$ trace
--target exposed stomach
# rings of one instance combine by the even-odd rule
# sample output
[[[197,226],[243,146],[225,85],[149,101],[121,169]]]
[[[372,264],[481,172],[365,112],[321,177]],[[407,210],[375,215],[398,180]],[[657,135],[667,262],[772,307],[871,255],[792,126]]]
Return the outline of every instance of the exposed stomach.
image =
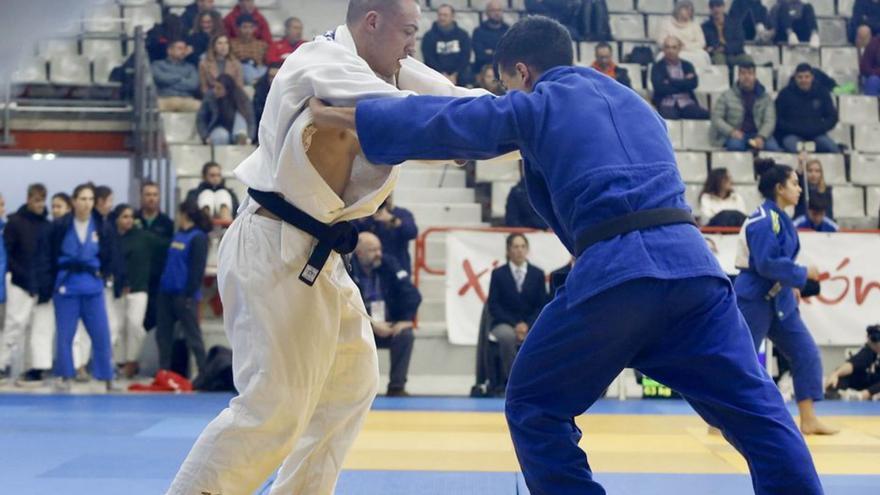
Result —
[[[317,172],[338,197],[342,198],[351,177],[355,157],[362,151],[359,142],[352,132],[345,130],[317,130],[310,126],[303,135],[303,139],[307,157]]]

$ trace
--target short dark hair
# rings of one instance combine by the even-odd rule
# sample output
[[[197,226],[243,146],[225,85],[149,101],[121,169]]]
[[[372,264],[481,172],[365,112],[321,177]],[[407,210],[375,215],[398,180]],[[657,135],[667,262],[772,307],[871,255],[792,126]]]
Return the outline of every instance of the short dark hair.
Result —
[[[819,194],[810,196],[808,205],[808,209],[815,212],[826,212],[828,208],[828,202],[827,198],[823,195],[817,195]]]
[[[150,180],[146,180],[144,181],[143,181],[140,187],[140,190],[142,194],[144,190],[147,187],[155,187],[160,190],[158,183],[154,181]]]
[[[301,19],[300,19],[297,17],[290,17],[285,20],[284,25],[285,29],[288,28],[291,23],[295,21],[302,23]]]
[[[502,71],[509,74],[517,63],[523,63],[541,73],[558,66],[569,66],[573,64],[574,58],[572,40],[568,30],[560,23],[547,17],[541,16],[529,16],[516,22],[502,37],[497,45],[494,59],[497,78]]]
[[[216,167],[218,168],[222,168],[220,164],[216,162],[212,161],[208,161],[203,165],[201,173],[202,177],[204,178],[210,168]]]
[[[47,190],[44,184],[40,183],[33,183],[28,186],[27,191],[27,197],[30,198],[36,195],[40,195],[45,198],[47,195]]]
[[[236,26],[239,27],[243,24],[246,23],[250,23],[256,25],[256,21],[252,15],[248,14],[241,14],[236,20]]]
[[[527,238],[524,234],[520,233],[512,233],[507,236],[506,241],[506,249],[510,249],[513,243],[517,238],[521,238],[524,240],[527,247],[529,246],[529,242]]]
[[[375,11],[385,13],[397,9],[400,4],[405,1],[414,1],[412,0],[350,0],[347,8],[346,19],[346,24],[352,24],[359,20],[370,11]]]
[[[71,196],[66,193],[62,192],[57,192],[52,196],[52,200],[59,199],[62,201],[71,209],[73,208]]]
[[[180,38],[171,38],[173,39],[169,39],[166,46],[166,50],[172,48],[175,44],[180,43],[186,43],[184,39]]]
[[[606,48],[610,50],[612,49],[611,45],[608,43],[604,41],[598,43],[595,47],[594,52],[598,52],[599,49]]]
[[[814,71],[813,70],[810,64],[806,63],[801,63],[796,66],[796,68],[795,73],[810,72]]]
[[[73,191],[72,198],[73,200],[79,197],[80,193],[87,189],[92,191],[94,196],[95,192],[95,187],[93,183],[87,182],[88,183],[83,183],[76,186]]]
[[[98,186],[94,187],[95,201],[104,200],[114,193],[109,186],[103,185]]]
[[[179,212],[183,214],[193,222],[196,226],[196,227],[205,232],[211,232],[213,224],[211,220],[203,210],[198,205],[195,201],[185,201],[179,205]]]
[[[746,69],[749,70],[755,70],[756,68],[756,64],[752,61],[745,61],[737,65],[740,70]]]
[[[438,6],[436,10],[439,12],[440,9],[444,8],[448,8],[452,12],[453,16],[456,12],[455,8],[451,5],[447,3],[445,3]]]

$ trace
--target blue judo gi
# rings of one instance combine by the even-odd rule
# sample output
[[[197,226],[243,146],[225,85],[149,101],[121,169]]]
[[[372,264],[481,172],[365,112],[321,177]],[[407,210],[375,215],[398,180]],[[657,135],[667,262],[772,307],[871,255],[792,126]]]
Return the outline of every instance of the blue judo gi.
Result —
[[[756,493],[763,495],[823,493],[812,459],[774,384],[758,362],[747,327],[738,310],[733,289],[697,228],[686,223],[630,232],[591,246],[578,257],[566,283],[541,313],[516,358],[507,388],[506,415],[525,480],[533,495],[601,494],[606,492],[593,479],[585,454],[578,446],[581,433],[573,419],[589,408],[624,367],[634,367],[679,391],[706,421],[720,428],[728,439],[748,460]],[[524,160],[524,176],[531,204],[573,254],[576,237],[598,223],[636,211],[657,208],[688,208],[663,119],[635,93],[591,68],[558,67],[544,72],[531,93],[514,91],[504,96],[459,99],[417,96],[400,99],[374,99],[357,103],[357,129],[364,154],[372,163],[395,164],[408,159],[486,159],[519,148]]]
[[[740,236],[744,236],[746,242],[740,242],[736,262],[741,271],[735,283],[738,305],[750,328],[756,350],[767,336],[790,363],[795,392],[796,401],[811,399],[818,402],[823,396],[821,357],[814,340],[801,319],[793,288],[803,288],[807,281],[807,268],[794,263],[800,248],[797,229],[787,214],[772,201],[766,200],[743,225]]]
[[[55,375],[72,379],[76,374],[73,362],[72,347],[78,321],[82,319],[92,343],[91,371],[94,378],[105,381],[113,379],[112,351],[109,326],[104,296],[104,281],[101,274],[107,272],[112,264],[109,241],[100,231],[99,223],[94,216],[90,219],[85,240],[81,242],[77,235],[72,214],[68,214],[53,223],[39,269],[51,279],[57,331]]]

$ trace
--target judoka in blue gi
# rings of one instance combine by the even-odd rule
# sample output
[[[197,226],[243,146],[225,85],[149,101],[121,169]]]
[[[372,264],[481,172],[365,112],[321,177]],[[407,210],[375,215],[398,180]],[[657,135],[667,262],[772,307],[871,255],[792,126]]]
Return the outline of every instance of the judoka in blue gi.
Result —
[[[796,205],[801,192],[797,174],[788,166],[774,164],[772,160],[762,160],[755,165],[760,177],[758,188],[765,201],[751,216],[741,229],[736,261],[740,271],[735,283],[738,305],[750,328],[756,350],[767,337],[790,363],[796,399],[800,413],[801,431],[806,434],[832,434],[838,431],[821,423],[816,417],[814,402],[823,399],[823,379],[820,353],[809,331],[802,321],[798,308],[798,291],[806,286],[808,280],[818,281],[819,273],[815,266],[805,267],[795,263],[800,247],[797,229],[784,209]]]
[[[111,273],[115,263],[113,242],[100,228],[101,223],[94,209],[94,187],[90,184],[82,184],[75,188],[73,196],[74,211],[55,221],[50,228],[47,241],[41,249],[39,267],[41,285],[51,286],[57,329],[55,374],[62,379],[59,385],[61,389],[69,390],[71,378],[75,377],[72,348],[78,322],[81,318],[92,341],[91,371],[94,378],[106,382],[109,391],[112,387],[113,371],[110,332],[104,296],[105,283],[103,275]]]
[[[663,120],[634,92],[593,69],[573,67],[572,41],[562,25],[543,17],[527,17],[506,32],[495,52],[501,80],[511,90],[506,96],[455,99],[439,97],[361,100],[356,108],[329,108],[312,100],[317,127],[356,127],[364,155],[375,164],[397,164],[408,158],[437,159],[484,159],[519,149],[523,157],[525,180],[532,204],[577,259],[566,283],[541,313],[515,360],[507,389],[506,414],[514,445],[527,485],[533,495],[604,494],[604,489],[594,480],[585,453],[577,446],[582,434],[573,419],[587,410],[624,367],[633,367],[679,391],[708,423],[717,426],[748,461],[757,495],[810,495],[823,493],[811,456],[775,385],[759,363],[745,322],[737,308],[733,289],[697,228],[685,220],[690,214]],[[611,235],[623,225],[624,234]]]

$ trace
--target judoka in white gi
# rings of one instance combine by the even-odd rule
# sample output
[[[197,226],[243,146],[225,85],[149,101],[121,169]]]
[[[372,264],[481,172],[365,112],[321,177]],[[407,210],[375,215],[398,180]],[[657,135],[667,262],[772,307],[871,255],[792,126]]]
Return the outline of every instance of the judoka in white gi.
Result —
[[[186,495],[250,495],[280,465],[270,494],[332,494],[344,459],[376,394],[379,377],[374,339],[358,289],[347,274],[341,255],[333,251],[311,286],[300,279],[317,239],[276,217],[250,197],[246,198],[219,248],[218,284],[224,308],[224,326],[233,349],[233,373],[239,396],[207,426],[183,464],[168,493]],[[346,24],[298,49],[286,59],[271,87],[259,129],[259,148],[234,170],[238,179],[254,190],[279,193],[283,199],[325,225],[372,215],[395,187],[398,168],[372,165],[365,160],[353,132],[314,132],[307,100],[315,96],[333,105],[352,105],[361,99],[393,96],[402,97],[417,93],[452,96],[487,94],[456,88],[446,78],[408,56],[414,52],[420,11],[415,0],[350,0]]]

